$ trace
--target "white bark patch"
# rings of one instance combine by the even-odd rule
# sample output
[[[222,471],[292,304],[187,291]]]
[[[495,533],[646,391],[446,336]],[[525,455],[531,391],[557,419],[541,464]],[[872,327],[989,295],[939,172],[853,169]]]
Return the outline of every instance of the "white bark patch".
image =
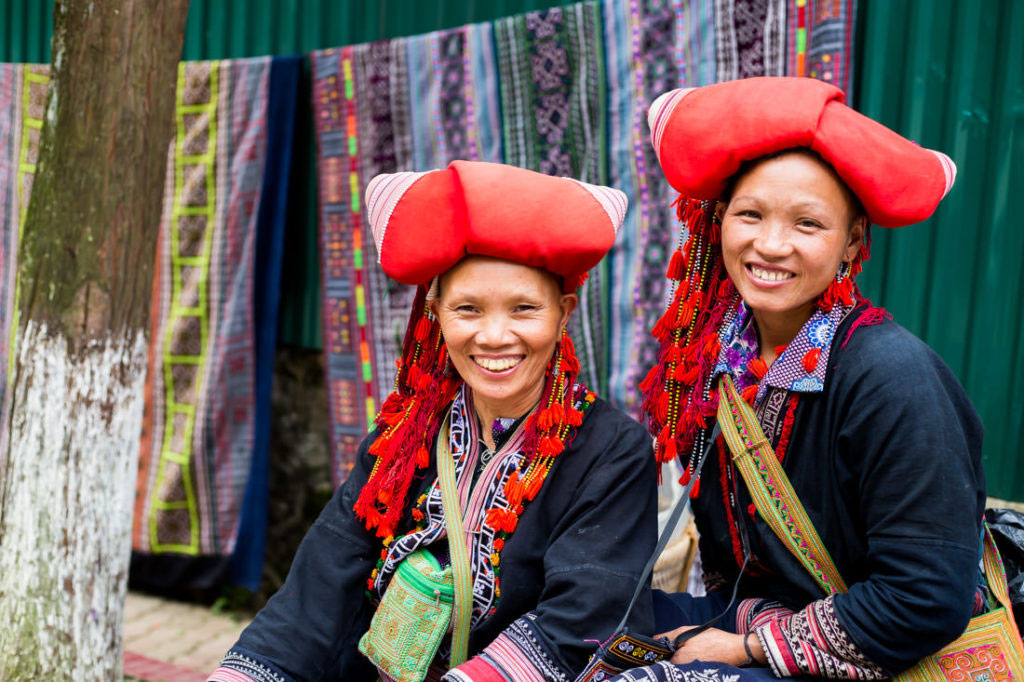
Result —
[[[17,377],[10,385],[14,392],[9,447],[0,469],[0,680],[36,679],[86,681],[121,680],[123,608],[130,552],[133,499],[142,415],[146,359],[145,336],[139,331],[130,338],[110,338],[95,342],[72,358],[66,339],[31,321],[19,341]]]

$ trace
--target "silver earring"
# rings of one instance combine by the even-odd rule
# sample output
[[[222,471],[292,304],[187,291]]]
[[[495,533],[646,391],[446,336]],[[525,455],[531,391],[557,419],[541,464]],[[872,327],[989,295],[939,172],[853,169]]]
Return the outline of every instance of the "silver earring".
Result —
[[[836,275],[836,282],[840,282],[848,276],[850,271],[850,262],[842,261]]]

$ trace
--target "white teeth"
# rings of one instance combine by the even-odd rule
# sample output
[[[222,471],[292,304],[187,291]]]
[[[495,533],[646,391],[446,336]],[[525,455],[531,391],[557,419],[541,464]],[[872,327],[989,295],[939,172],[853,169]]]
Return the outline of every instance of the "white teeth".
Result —
[[[521,357],[514,357],[497,359],[474,357],[474,361],[480,366],[491,371],[503,371],[511,368],[517,365],[521,361]]]
[[[762,269],[756,266],[751,265],[750,268],[752,273],[759,279],[770,281],[779,281],[793,277],[792,273],[777,271],[771,271]]]

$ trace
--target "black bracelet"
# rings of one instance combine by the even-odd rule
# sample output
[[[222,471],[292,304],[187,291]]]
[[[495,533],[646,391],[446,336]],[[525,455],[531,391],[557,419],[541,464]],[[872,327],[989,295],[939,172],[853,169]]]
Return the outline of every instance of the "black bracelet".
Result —
[[[748,639],[752,633],[749,632],[744,635],[743,642],[744,649],[748,658],[736,667],[743,668],[749,667],[757,663],[757,662],[752,651],[749,646]]]

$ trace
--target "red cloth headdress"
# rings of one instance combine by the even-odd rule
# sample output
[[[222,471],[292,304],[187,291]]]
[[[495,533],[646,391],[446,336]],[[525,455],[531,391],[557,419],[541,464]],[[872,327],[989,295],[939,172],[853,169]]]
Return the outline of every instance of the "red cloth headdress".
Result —
[[[926,220],[953,185],[957,169],[948,155],[919,146],[843,103],[844,93],[836,87],[815,79],[791,77],[759,77],[667,92],[653,102],[648,113],[652,143],[668,182],[683,195],[696,199],[716,199],[743,162],[789,148],[806,146],[823,156],[863,204],[871,222],[890,229]]]
[[[427,307],[428,285],[467,255],[489,256],[540,268],[562,278],[564,292],[573,291],[611,247],[628,205],[625,195],[618,190],[498,164],[454,160],[446,169],[423,172],[403,172],[375,176],[366,188],[367,211],[382,268],[393,280],[419,286],[406,334],[394,391],[385,401],[375,423],[380,435],[369,449],[377,462],[355,505],[356,515],[381,537],[394,535],[416,471],[430,465],[430,450],[445,410],[463,381],[449,362],[440,326]],[[539,408],[526,419],[523,470],[510,478],[505,499],[516,501],[512,508],[488,510],[488,523],[500,534],[511,534],[524,504],[536,496],[554,459],[563,449],[572,429],[582,423],[581,403],[585,389],[576,381],[580,368],[571,339],[563,333],[548,367]]]
[[[571,291],[590,268],[597,264],[610,248],[627,209],[627,196],[617,190],[496,163],[455,161],[445,169],[419,173],[409,172],[379,175],[367,185],[367,209],[382,268],[391,278],[406,284],[426,284],[468,255],[490,256],[540,268],[564,278],[567,291]]]

